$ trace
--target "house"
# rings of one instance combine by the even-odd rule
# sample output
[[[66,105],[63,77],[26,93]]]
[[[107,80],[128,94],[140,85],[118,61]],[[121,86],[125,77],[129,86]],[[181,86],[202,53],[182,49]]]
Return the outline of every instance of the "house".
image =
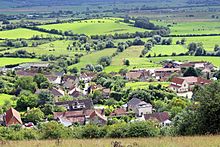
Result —
[[[0,117],[0,125],[3,125],[1,126],[5,125],[5,114],[1,114]]]
[[[156,112],[158,113],[146,114],[144,115],[144,119],[147,120],[154,120],[159,122],[161,124],[159,125],[166,126],[171,124],[171,121],[169,119],[169,114],[166,112]]]
[[[210,82],[212,81],[199,77],[195,77],[191,76],[189,77],[176,77],[171,80],[170,89],[178,93],[192,91],[195,85],[204,85],[212,83]]]
[[[20,115],[20,113],[14,109],[12,108],[10,108],[10,109],[6,111],[5,120],[6,127],[7,126],[16,125],[19,124],[17,125],[22,125],[22,121]]]
[[[177,95],[185,97],[191,98],[193,93],[192,92],[192,91],[196,84],[197,85],[203,85],[210,84],[211,82],[211,80],[208,80],[200,77],[196,77],[190,76],[192,77],[176,77],[171,80],[171,85],[170,83],[169,89],[170,89],[176,92],[177,94]]]
[[[88,82],[92,80],[96,75],[96,73],[94,72],[83,72],[85,73],[81,73],[79,79],[83,81]]]
[[[141,81],[146,81],[150,76],[151,78],[151,74],[149,70],[133,70],[135,71],[131,71],[127,73],[126,72],[125,78],[130,81],[138,81],[136,80]]]
[[[110,96],[111,90],[110,88],[104,88],[103,90],[102,88],[102,93],[105,98],[108,98]]]
[[[57,106],[62,106],[66,108],[67,110],[71,111],[84,110],[93,109],[94,105],[93,107],[93,103],[91,99],[80,99],[78,100],[69,101],[57,102],[54,104]]]
[[[110,115],[112,117],[120,117],[130,114],[123,108],[118,108],[114,110]]]
[[[73,124],[79,124],[83,125],[88,124],[92,124],[103,125],[107,124],[107,119],[104,114],[104,110],[102,109],[100,110],[91,109],[87,110],[72,111],[60,112],[54,112],[54,119],[58,121],[65,126],[69,126]]]
[[[181,73],[181,68],[162,68],[160,69],[156,69],[155,72],[155,78],[160,81],[167,81],[170,76],[174,74],[180,75]]]
[[[152,112],[152,105],[148,103],[144,102],[146,101],[141,101],[141,100],[136,98],[132,98],[127,104],[127,110],[133,110],[131,111],[135,112],[136,116],[139,117],[143,116],[145,114],[151,114]]]
[[[62,79],[62,85],[65,89],[69,90],[75,88],[73,87],[77,87],[76,86],[79,81],[78,77],[77,76],[65,75],[64,75]]]
[[[52,73],[54,74],[46,75],[45,75],[47,79],[48,79],[50,83],[54,84],[59,85],[62,83],[62,76],[65,74],[63,73]]]
[[[65,96],[65,93],[62,89],[53,87],[54,88],[48,89],[50,90],[46,89],[37,89],[35,93],[36,94],[38,95],[39,94],[42,92],[49,92],[56,98],[57,98]]]
[[[204,69],[208,69],[213,70],[215,66],[211,63],[203,61],[196,61],[192,62],[187,62],[180,64],[180,67],[183,68],[187,68],[191,67],[203,70]]]
[[[79,88],[75,87],[73,89],[69,89],[71,90],[67,93],[72,97],[75,98],[82,96],[83,96],[83,94]]]

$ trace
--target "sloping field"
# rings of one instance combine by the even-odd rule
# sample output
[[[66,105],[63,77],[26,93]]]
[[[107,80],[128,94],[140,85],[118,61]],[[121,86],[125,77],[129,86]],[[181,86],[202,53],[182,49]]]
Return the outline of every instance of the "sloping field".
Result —
[[[72,68],[75,67],[79,69],[83,68],[88,64],[92,64],[96,65],[99,59],[104,56],[111,56],[115,51],[116,53],[116,48],[111,48],[113,49],[105,49],[100,51],[96,51],[89,54],[85,55],[84,56],[80,58],[80,62],[77,64],[71,66],[68,68]]]
[[[158,45],[154,46],[151,50],[152,51],[149,51],[147,55],[151,54],[149,55],[153,56],[154,54],[158,55],[160,54],[163,55],[172,55],[172,53],[174,53],[178,54],[187,52],[187,50],[184,46],[180,45]]]
[[[158,66],[154,64],[149,62],[150,61],[146,58],[141,58],[139,57],[144,47],[142,46],[133,46],[131,47],[126,49],[124,52],[120,53],[112,59],[112,64],[104,69],[106,70],[104,71],[109,72],[113,72],[111,71],[118,72],[120,69],[125,68],[131,69],[140,68],[152,68]],[[123,65],[125,59],[129,60],[130,62],[130,66],[127,66]]]
[[[118,18],[107,18],[103,19],[94,19],[81,21],[77,21],[73,23],[65,23],[59,24],[47,25],[39,26],[40,28],[49,29],[47,30],[54,29],[65,31],[71,30],[75,33],[79,34],[96,35],[110,34],[119,33],[125,33],[129,32],[132,33],[138,31],[143,32],[148,30],[134,27],[129,24],[123,23],[121,21],[120,23]]]
[[[43,35],[45,37],[49,35],[52,35],[47,33],[46,33],[32,30],[23,28],[19,28],[17,29],[10,30],[4,31],[0,31],[0,38],[3,39],[16,39],[21,38],[28,39],[34,36],[35,35]]]
[[[35,62],[39,61],[39,59],[35,59],[23,58],[0,58],[0,67],[2,67],[6,65],[11,65],[23,63],[31,62]]]
[[[10,103],[14,105],[15,105],[15,102],[17,101],[13,101],[12,98],[14,96],[5,94],[0,94],[0,106],[3,106],[6,101],[12,102]]]

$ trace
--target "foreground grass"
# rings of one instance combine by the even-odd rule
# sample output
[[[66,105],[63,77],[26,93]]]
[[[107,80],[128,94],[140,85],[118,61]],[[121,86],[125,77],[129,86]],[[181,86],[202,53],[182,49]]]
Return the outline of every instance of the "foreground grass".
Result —
[[[205,61],[213,63],[216,67],[220,67],[220,57],[203,56],[202,56],[171,56],[167,57],[161,57],[149,58],[149,60],[151,60],[153,62],[158,63],[165,60],[170,59],[177,61]]]
[[[3,57],[5,58],[0,58],[0,67],[2,67],[6,65],[11,65],[18,64],[22,63],[35,62],[39,61],[39,59],[35,59],[25,58],[7,58]]]
[[[0,94],[0,106],[3,106],[6,101],[8,101],[12,104],[15,105],[16,103],[16,101],[13,101],[12,98],[13,96],[12,95],[4,94]]]
[[[127,146],[136,147],[134,146],[141,147],[218,147],[220,143],[220,136],[197,136],[195,137],[172,137],[152,138],[138,138],[118,139],[96,139],[88,140],[90,139],[78,140],[74,140],[76,139],[70,140],[66,140],[60,141],[59,145],[56,140],[38,141],[12,141],[8,142],[7,141],[5,145],[2,146],[7,147],[14,147],[16,144],[16,147],[29,147],[30,145],[33,147],[55,147],[53,146],[65,147],[113,147],[112,142],[115,141],[122,143],[120,144],[127,147]]]
[[[40,28],[49,29],[55,29],[65,31],[71,30],[75,33],[79,34],[96,35],[110,34],[119,33],[126,33],[128,32],[133,33],[137,31],[142,32],[147,31],[147,30],[139,28],[134,27],[128,24],[120,22],[118,22],[119,18],[106,18],[102,19],[94,19],[82,21],[77,21],[73,23],[65,23],[59,24],[47,25],[39,26]]]
[[[163,87],[167,87],[171,84],[168,82],[128,82],[127,84],[126,82],[126,87],[129,87],[133,89],[139,89],[137,88],[144,89],[148,89],[149,87],[149,85],[158,86],[159,84],[163,86]]]
[[[0,38],[3,39],[16,39],[21,38],[28,39],[34,36],[35,35],[43,35],[45,37],[52,34],[50,34],[46,33],[32,30],[23,28],[19,28],[17,29],[5,31],[0,31]],[[52,36],[56,36],[54,35],[52,35]]]

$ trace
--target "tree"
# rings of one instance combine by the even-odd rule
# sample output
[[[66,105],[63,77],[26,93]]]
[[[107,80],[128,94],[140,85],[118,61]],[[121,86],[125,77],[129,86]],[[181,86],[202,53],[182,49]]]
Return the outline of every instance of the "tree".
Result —
[[[220,70],[218,70],[218,71],[214,73],[214,77],[217,77],[215,78],[220,79]]]
[[[94,66],[91,64],[87,64],[86,66],[86,70],[90,71],[94,71]]]
[[[30,90],[31,92],[35,92],[37,85],[33,80],[33,78],[31,77],[21,77],[16,81],[15,86],[18,88],[20,88],[24,90]]]
[[[109,66],[111,64],[112,60],[112,58],[108,56],[103,56],[105,57],[101,57],[98,62],[98,63],[104,67]]]
[[[127,58],[125,61],[124,59],[124,65],[129,66],[130,66],[130,62]]]
[[[21,111],[27,110],[27,107],[32,108],[36,107],[38,104],[38,97],[34,94],[33,94],[29,91],[22,91],[19,96],[17,101],[17,105],[16,108]]]
[[[54,104],[54,96],[48,91],[42,91],[38,96],[39,101],[39,105],[50,104]]]
[[[38,108],[33,108],[27,112],[26,117],[27,121],[35,123],[35,124],[42,121],[44,118],[44,113]]]
[[[192,67],[188,67],[190,68],[187,68],[183,75],[184,77],[193,76],[198,77],[199,75],[197,71],[197,70]]]
[[[40,88],[41,90],[42,86],[41,88],[42,85],[41,84],[45,82],[48,82],[48,79],[42,74],[37,74],[36,76],[35,74],[33,81],[37,83],[38,88]]]
[[[97,72],[99,72],[103,71],[103,66],[101,65],[97,65],[94,67]]]

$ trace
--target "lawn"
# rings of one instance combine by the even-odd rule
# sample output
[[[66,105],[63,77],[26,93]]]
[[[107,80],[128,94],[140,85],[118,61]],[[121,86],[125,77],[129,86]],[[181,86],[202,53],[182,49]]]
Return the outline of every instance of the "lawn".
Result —
[[[58,146],[57,140],[33,141],[10,141],[5,143],[4,147],[10,147],[16,144],[16,147],[29,147],[31,143],[32,146],[49,147],[59,146],[60,147],[72,147],[74,144],[74,147],[113,147],[112,143],[116,141],[120,143],[122,147],[123,146],[144,147],[215,147],[219,146],[220,142],[220,136],[195,136],[193,137],[186,136],[182,137],[165,137],[145,138],[137,138],[117,139],[83,139],[61,140],[59,145]]]
[[[84,68],[87,64],[91,64],[96,65],[98,64],[98,61],[101,57],[106,56],[110,56],[114,53],[116,52],[116,48],[112,48],[110,49],[106,49],[99,51],[95,51],[83,56],[83,57],[80,58],[80,62],[77,64],[73,65],[69,67],[70,69],[74,67],[78,68],[79,69]]]
[[[125,68],[129,69],[144,68],[151,68],[156,67],[158,66],[154,64],[149,62],[150,61],[146,58],[141,58],[139,57],[144,47],[142,46],[133,46],[129,48],[128,48],[123,52],[118,54],[117,56],[113,57],[112,62],[110,66],[106,67],[105,71],[108,72],[118,72],[120,69]],[[128,59],[130,62],[130,66],[127,66],[123,65],[123,61],[126,59]]]
[[[168,87],[170,83],[168,82],[128,82],[127,84],[126,82],[126,87],[129,87],[133,89],[139,89],[137,88],[144,89],[145,89],[149,87],[149,85],[153,85],[156,86],[160,84],[161,85],[165,87]]]
[[[6,100],[7,101],[11,102],[12,105],[15,105],[16,103],[17,102],[12,100],[13,96],[12,95],[4,94],[0,94],[0,106],[3,106]]]
[[[70,55],[70,56],[75,54],[76,53],[85,53],[85,51],[77,50],[79,51],[74,50],[68,51],[70,50],[67,50],[68,45],[72,45],[73,41],[65,40],[59,40],[57,41],[56,41],[40,45],[36,47],[30,47],[20,48],[16,48],[9,50],[3,51],[0,53],[9,52],[14,52],[18,50],[25,50],[29,52],[33,52],[38,55],[40,55],[47,54],[45,55],[52,54],[57,56],[62,55]]]
[[[46,37],[48,35],[52,35],[47,33],[46,33],[32,30],[23,28],[19,28],[17,29],[10,30],[4,31],[0,31],[0,38],[3,39],[16,39],[21,38],[28,39],[34,36],[35,35],[42,35]]]
[[[205,61],[213,63],[216,67],[220,67],[220,57],[216,57],[204,56],[171,56],[167,57],[160,57],[148,58],[152,61],[156,63],[160,63],[158,62],[163,61],[167,59],[170,59],[178,61]]]
[[[151,50],[152,51],[149,51],[147,55],[151,54],[149,55],[153,56],[154,54],[158,55],[160,54],[163,55],[172,55],[172,53],[174,53],[178,54],[187,52],[187,50],[184,46],[180,45],[158,45],[154,46]]]
[[[165,22],[154,22],[159,25],[166,26],[170,25],[172,27],[168,27],[171,29],[171,34],[184,34],[182,35],[189,34],[213,34],[220,33],[220,22],[212,22],[208,21],[198,22],[178,22],[169,21]]]
[[[129,24],[121,22],[119,22],[119,18],[106,18],[102,19],[94,19],[81,21],[77,21],[72,23],[68,23],[56,24],[39,26],[40,28],[49,29],[55,29],[65,31],[71,30],[75,33],[79,34],[96,35],[112,34],[117,33],[126,33],[128,32],[133,33],[137,31],[143,32],[147,31],[146,29],[136,28]]]
[[[6,65],[11,65],[23,63],[31,62],[35,62],[39,61],[39,59],[35,59],[25,58],[7,58],[3,57],[5,58],[0,58],[0,67],[2,67]]]

